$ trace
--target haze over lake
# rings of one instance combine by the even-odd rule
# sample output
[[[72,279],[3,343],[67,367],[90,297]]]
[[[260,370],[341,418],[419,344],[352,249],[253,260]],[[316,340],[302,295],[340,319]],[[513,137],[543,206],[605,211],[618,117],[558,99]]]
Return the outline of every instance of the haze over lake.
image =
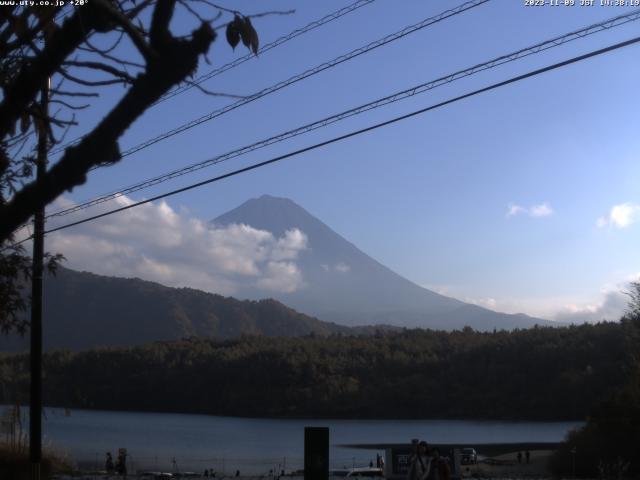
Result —
[[[408,442],[413,438],[420,438],[435,443],[465,443],[476,447],[481,443],[514,442],[553,442],[562,440],[569,430],[582,425],[582,422],[519,422],[452,420],[301,420],[255,419],[199,415],[82,410],[72,410],[67,417],[63,408],[45,408],[44,444],[70,456],[73,461],[90,468],[97,466],[102,468],[107,450],[115,453],[120,446],[128,449],[131,471],[141,468],[173,469],[172,461],[175,457],[178,469],[200,471],[209,468],[228,473],[240,469],[242,473],[266,473],[271,469],[284,469],[288,471],[302,467],[304,426],[326,426],[330,428],[330,461],[333,468],[349,467],[368,464],[376,456],[376,450],[347,449],[340,446],[346,444],[383,442],[394,443]]]

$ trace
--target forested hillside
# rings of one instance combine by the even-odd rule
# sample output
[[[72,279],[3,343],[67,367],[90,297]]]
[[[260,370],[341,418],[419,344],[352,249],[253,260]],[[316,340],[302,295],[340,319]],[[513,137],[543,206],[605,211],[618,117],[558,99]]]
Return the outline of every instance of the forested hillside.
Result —
[[[77,353],[55,352],[45,356],[44,398],[47,405],[86,408],[205,413],[225,415],[290,417],[417,418],[442,418],[584,419],[592,408],[625,383],[635,361],[631,339],[638,337],[633,322],[616,323],[481,333],[468,329],[451,332],[412,330],[368,336],[310,336],[299,338],[248,337],[220,342],[201,339],[154,343],[136,347],[113,349],[96,349]],[[27,356],[0,356],[1,402],[26,401],[28,393],[28,367]]]
[[[315,333],[321,335],[350,332],[349,328],[316,319],[298,312],[275,300],[245,301],[188,288],[173,288],[135,278],[117,278],[60,268],[55,277],[49,276],[45,280],[44,299],[44,345],[47,350],[65,348],[79,350],[103,346],[131,346],[159,340],[176,340],[186,337],[198,336],[222,339],[237,337],[243,334],[274,336],[284,335],[293,336]],[[28,349],[28,338],[0,336],[0,351],[23,351]]]

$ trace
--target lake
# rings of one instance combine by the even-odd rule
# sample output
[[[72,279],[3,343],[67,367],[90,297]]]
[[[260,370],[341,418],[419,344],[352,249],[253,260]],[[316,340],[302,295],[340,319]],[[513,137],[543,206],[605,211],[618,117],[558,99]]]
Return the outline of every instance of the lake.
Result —
[[[344,448],[339,445],[370,443],[408,443],[413,438],[421,438],[433,443],[463,443],[471,446],[482,443],[539,442],[560,442],[569,430],[582,425],[582,422],[521,422],[453,420],[287,420],[240,418],[202,415],[84,410],[71,410],[68,417],[63,409],[46,407],[43,425],[43,440],[45,447],[68,456],[84,468],[103,468],[106,451],[111,451],[115,457],[118,448],[123,447],[128,450],[130,471],[146,468],[173,470],[174,466],[181,470],[193,470],[201,472],[206,468],[222,473],[234,472],[238,469],[244,474],[259,474],[284,469],[288,471],[302,467],[304,451],[304,426],[325,426],[330,428],[330,460],[332,468],[363,466],[375,459],[377,451]]]

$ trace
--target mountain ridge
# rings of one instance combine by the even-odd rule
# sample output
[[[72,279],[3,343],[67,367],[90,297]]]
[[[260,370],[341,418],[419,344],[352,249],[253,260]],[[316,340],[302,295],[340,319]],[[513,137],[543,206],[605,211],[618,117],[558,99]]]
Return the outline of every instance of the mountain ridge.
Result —
[[[61,266],[55,276],[47,275],[44,282],[43,336],[45,350],[60,349],[80,350],[97,347],[116,347],[131,346],[150,342],[195,337],[230,339],[243,335],[290,336],[342,334],[352,334],[349,328],[316,319],[300,313],[273,299],[268,298],[257,301],[241,300],[186,287],[176,288],[137,278],[121,278],[76,271]],[[28,338],[0,336],[0,351],[18,351],[28,348]]]

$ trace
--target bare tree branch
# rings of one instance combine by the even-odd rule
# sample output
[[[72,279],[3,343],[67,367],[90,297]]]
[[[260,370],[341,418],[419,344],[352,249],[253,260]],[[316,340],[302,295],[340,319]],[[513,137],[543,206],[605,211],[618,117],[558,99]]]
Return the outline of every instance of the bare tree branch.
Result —
[[[190,0],[178,0],[181,5],[190,13],[202,23],[206,23],[211,24],[217,20],[222,16],[222,12],[218,11],[214,17],[207,19],[200,14],[188,4]]]
[[[289,9],[291,10],[281,11],[271,11],[263,12],[255,14],[244,15],[245,18],[259,18],[269,16],[282,16],[294,14],[297,11],[294,9]]]
[[[150,48],[141,32],[126,16],[114,9],[110,3],[105,0],[93,0],[94,4],[99,7],[102,12],[107,14],[110,18],[124,30],[143,57],[148,62],[155,57],[155,52]]]
[[[153,0],[146,0],[140,3],[139,3],[132,8],[128,10],[124,10],[123,12],[126,17],[130,19],[136,18],[143,11],[149,6],[153,5]]]
[[[225,93],[217,92],[210,91],[204,88],[201,84],[188,80],[184,82],[196,88],[203,93],[210,96],[237,99],[245,99],[250,97],[248,96],[244,96]]]
[[[144,65],[137,62],[133,62],[128,60],[111,55],[110,52],[114,50],[119,44],[125,35],[125,31],[121,31],[119,36],[116,42],[110,47],[104,50],[97,47],[90,43],[89,38],[85,43],[89,46],[87,47],[79,46],[79,50],[97,54],[104,58],[109,60],[123,65],[127,65],[138,68],[144,68]]]
[[[98,86],[105,86],[117,84],[122,84],[133,83],[123,79],[119,79],[103,80],[92,81],[81,79],[69,73],[65,69],[59,68],[58,73],[73,82],[81,85],[93,87]]]
[[[6,240],[16,228],[26,221],[34,210],[51,202],[66,190],[70,190],[86,181],[86,176],[90,168],[96,165],[117,162],[120,157],[117,140],[141,114],[171,88],[193,73],[197,66],[199,57],[207,52],[216,35],[209,25],[205,24],[195,31],[190,41],[175,40],[167,30],[174,2],[169,0],[160,0],[157,5],[152,22],[152,31],[158,53],[157,57],[149,60],[146,72],[138,76],[122,99],[97,126],[78,144],[67,149],[61,159],[38,180],[30,183],[20,190],[7,204],[0,206],[0,239]]]
[[[89,104],[77,105],[73,105],[58,99],[54,99],[49,101],[50,104],[58,104],[63,106],[71,110],[83,110],[89,107],[91,105]]]
[[[172,37],[169,31],[169,25],[174,11],[176,0],[159,0],[153,13],[149,35],[151,47],[155,49],[162,49],[164,44],[165,45],[171,41]]]
[[[106,56],[116,48],[118,47],[122,40],[125,35],[125,31],[121,31],[116,40],[111,46],[105,49],[101,49],[97,47],[92,44],[88,37],[85,42],[89,48],[80,46],[78,50],[84,50],[94,52]]]
[[[206,0],[200,0],[201,2],[211,6],[221,11],[223,11],[236,15],[240,15],[240,12],[236,10],[230,9]]]
[[[101,62],[89,61],[82,61],[68,60],[62,64],[67,65],[78,67],[104,71],[129,83],[133,83],[134,78],[130,76],[127,72],[120,70],[110,65]]]
[[[0,138],[3,138],[11,131],[12,127],[26,109],[27,105],[31,102],[47,78],[51,76],[68,55],[76,49],[84,40],[86,36],[79,14],[81,10],[91,25],[100,22],[100,12],[89,3],[64,22],[61,28],[54,32],[43,51],[33,61],[26,63],[12,81],[4,87],[4,96],[0,106]]]
[[[53,89],[49,92],[53,95],[56,95],[74,97],[99,97],[99,94],[94,92],[72,92],[55,89]]]

